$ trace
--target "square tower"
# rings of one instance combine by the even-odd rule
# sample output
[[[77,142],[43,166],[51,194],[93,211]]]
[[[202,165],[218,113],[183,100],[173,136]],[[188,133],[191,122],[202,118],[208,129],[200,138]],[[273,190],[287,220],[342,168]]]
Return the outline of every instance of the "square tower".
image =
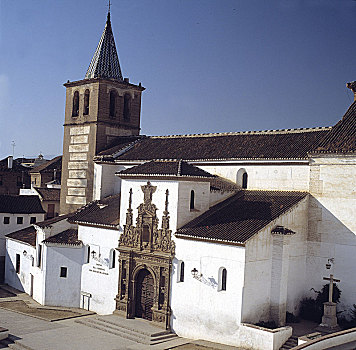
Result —
[[[141,95],[144,88],[140,85],[131,84],[127,78],[123,80],[110,21],[110,13],[108,13],[106,25],[85,77],[83,80],[65,83],[66,91],[65,121],[64,126],[62,172],[62,184],[60,206],[61,214],[72,212],[91,201],[93,197],[94,155],[108,147],[117,137],[139,135],[140,126]]]

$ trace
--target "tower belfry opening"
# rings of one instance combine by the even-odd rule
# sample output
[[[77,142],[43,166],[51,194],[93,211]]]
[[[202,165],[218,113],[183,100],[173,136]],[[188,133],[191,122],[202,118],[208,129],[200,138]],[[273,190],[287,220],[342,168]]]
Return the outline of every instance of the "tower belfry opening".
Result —
[[[122,137],[140,135],[140,121],[141,97],[144,87],[130,83],[128,78],[123,79],[111,23],[110,2],[105,27],[85,75],[84,79],[65,83],[66,91],[66,101],[63,146],[62,177],[62,187],[60,205],[61,214],[69,213],[93,200],[94,157],[103,150],[113,145]]]

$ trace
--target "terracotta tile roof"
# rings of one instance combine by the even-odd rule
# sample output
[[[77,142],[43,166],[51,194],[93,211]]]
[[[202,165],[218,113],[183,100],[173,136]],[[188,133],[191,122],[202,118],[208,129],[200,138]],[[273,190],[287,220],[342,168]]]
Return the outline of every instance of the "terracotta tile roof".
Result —
[[[0,213],[26,214],[38,214],[45,213],[42,207],[39,197],[35,195],[10,195],[0,194]]]
[[[325,136],[316,148],[312,153],[342,153],[340,154],[355,153],[356,151],[356,101],[351,104],[351,105],[343,117],[336,125],[332,127],[331,131]]]
[[[43,187],[39,188],[35,188],[35,189],[41,196],[44,201],[59,201],[60,199],[60,189],[56,188],[52,188]]]
[[[68,229],[51,237],[50,237],[43,241],[43,243],[61,244],[64,245],[73,245],[77,246],[82,244],[82,240],[78,240],[78,230],[76,229]]]
[[[61,171],[62,165],[62,156],[58,156],[38,166],[31,169],[30,173],[36,173],[41,172],[39,173],[46,172],[53,172],[54,169],[57,169],[57,171]]]
[[[93,201],[79,209],[77,211],[68,221],[75,223],[90,225],[107,227],[112,228],[117,228],[119,224],[120,202],[120,195],[118,194],[116,195],[110,196],[100,200]]]
[[[193,165],[187,163],[181,160],[152,160],[154,161],[147,162],[143,164],[126,169],[116,173],[121,177],[137,177],[137,176],[141,177],[164,176],[177,177],[210,178],[215,176]]]
[[[214,206],[197,218],[177,230],[176,237],[211,241],[215,241],[223,243],[234,243],[243,244],[269,223],[284,213],[308,195],[306,192],[272,191],[262,191],[242,190],[226,200]]]
[[[241,187],[239,186],[234,182],[230,180],[223,178],[219,176],[214,176],[216,177],[210,178],[210,191],[234,191],[241,190]]]
[[[100,152],[95,156],[96,160],[113,160],[113,156],[114,157],[122,152],[126,149],[131,146],[137,141],[143,138],[145,138],[145,136],[121,136],[116,138],[110,143],[106,149]]]
[[[4,236],[6,237],[29,244],[32,246],[36,246],[36,229],[32,226],[25,228],[11,233]]]
[[[307,159],[307,153],[320,143],[321,139],[327,134],[330,128],[313,128],[309,129],[295,129],[254,132],[225,133],[215,134],[183,135],[145,137],[133,143],[129,149],[116,155],[111,154],[115,159],[125,161],[163,159],[204,160],[254,159]]]
[[[36,226],[42,227],[42,228],[51,226],[51,225],[55,223],[63,220],[68,219],[76,213],[68,213],[68,214],[57,216],[53,218],[49,219],[39,222],[36,223]]]

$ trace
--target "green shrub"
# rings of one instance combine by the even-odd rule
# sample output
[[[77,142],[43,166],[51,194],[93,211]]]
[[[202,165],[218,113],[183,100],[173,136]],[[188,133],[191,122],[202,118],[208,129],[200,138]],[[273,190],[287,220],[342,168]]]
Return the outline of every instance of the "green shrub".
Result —
[[[323,315],[324,306],[323,304],[328,301],[329,297],[329,284],[325,284],[320,291],[313,291],[317,294],[315,299],[311,298],[305,298],[301,300],[300,307],[300,311],[299,316],[304,319],[309,320],[320,323]],[[333,292],[333,302],[338,303],[341,295],[340,289],[334,283]]]

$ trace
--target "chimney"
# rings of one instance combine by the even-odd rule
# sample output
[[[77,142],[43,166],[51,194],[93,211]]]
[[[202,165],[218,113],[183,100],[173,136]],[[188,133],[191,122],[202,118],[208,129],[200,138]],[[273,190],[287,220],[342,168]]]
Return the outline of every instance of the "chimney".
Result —
[[[353,92],[354,96],[354,101],[356,101],[356,81],[354,81],[346,84],[347,88],[348,88]]]
[[[8,156],[8,168],[11,169],[13,168],[13,156]]]

